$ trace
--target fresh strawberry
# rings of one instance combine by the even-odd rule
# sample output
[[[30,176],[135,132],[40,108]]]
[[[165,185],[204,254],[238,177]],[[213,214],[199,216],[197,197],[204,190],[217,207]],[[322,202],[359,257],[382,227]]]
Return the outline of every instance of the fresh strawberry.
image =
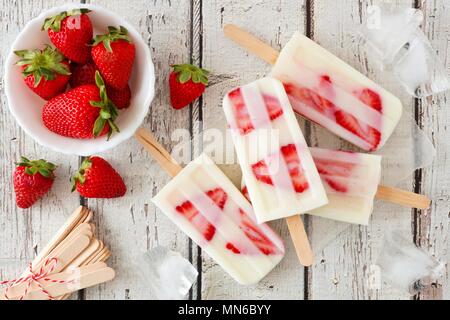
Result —
[[[181,214],[196,227],[199,232],[201,232],[206,240],[209,241],[214,237],[216,229],[215,228],[198,210],[190,201],[185,201],[180,205],[175,208],[177,212]],[[227,195],[222,188],[217,188],[207,191],[206,194],[220,209],[223,209],[227,200]]]
[[[359,91],[355,91],[354,93],[355,95],[360,101],[374,109],[380,112],[382,111],[382,105],[381,98],[379,94],[371,90],[371,89],[366,88]]]
[[[47,162],[43,159],[31,161],[25,157],[21,157],[14,172],[14,188],[16,196],[16,203],[19,208],[29,208],[38,200],[44,196],[51,188],[55,177],[53,172],[57,168],[54,164]]]
[[[169,80],[170,98],[172,107],[176,109],[180,109],[188,105],[202,95],[208,82],[208,71],[204,69],[188,64],[172,65],[174,70],[170,73]]]
[[[93,26],[87,14],[91,11],[87,9],[74,9],[76,10],[66,11],[57,15],[46,19],[42,27],[42,30],[47,30],[49,38],[59,51],[70,60],[77,63],[84,64],[88,62],[91,56],[91,48],[89,44],[93,36]]]
[[[95,73],[97,70],[95,63],[91,61],[85,64],[79,64],[75,65],[72,69],[72,74],[70,78],[70,86],[73,88],[80,87],[78,86],[90,84],[95,84]]]
[[[122,89],[126,87],[130,78],[135,57],[135,46],[129,38],[127,29],[121,26],[118,28],[108,27],[109,33],[104,35],[95,36],[91,53],[94,61],[103,78],[108,85],[117,89]]]
[[[336,122],[343,127],[367,142],[371,145],[371,150],[375,150],[379,144],[381,140],[381,134],[378,130],[360,122],[353,116],[346,112],[338,109],[335,113]]]
[[[70,70],[68,61],[56,49],[52,49],[50,46],[46,46],[46,48],[42,50],[37,49],[32,51],[26,50],[15,51],[15,54],[21,58],[16,64],[22,67],[22,71],[26,85],[43,99],[48,100],[59,94],[65,90],[69,81]]]
[[[117,109],[112,102],[108,99],[105,86],[100,74],[96,71],[96,85],[84,85],[71,90],[52,99],[43,107],[42,116],[44,125],[51,131],[63,136],[82,139],[87,139],[108,134],[108,139],[113,132],[118,132],[119,130],[114,122],[118,115]]]
[[[230,101],[234,108],[235,116],[238,128],[240,133],[244,135],[252,131],[254,127],[252,122],[243,98],[241,92],[240,88],[237,88],[228,93]],[[270,120],[274,120],[283,114],[283,111],[278,99],[274,97],[267,95],[263,95],[263,98]]]
[[[257,180],[267,184],[273,185],[272,178],[271,180],[269,169],[265,161],[266,160],[261,160],[255,164],[252,165],[252,170]]]
[[[77,172],[72,178],[72,191],[77,190],[81,196],[88,198],[111,198],[122,197],[126,192],[126,187],[121,176],[119,174],[107,161],[100,157],[96,156],[92,156],[85,159]]]
[[[118,109],[124,109],[129,107],[130,106],[131,96],[131,90],[128,84],[125,88],[121,89],[117,89],[109,86],[108,85],[106,86],[109,99],[111,100]]]
[[[297,193],[301,193],[309,187],[307,179],[302,169],[300,159],[297,150],[296,145],[292,144],[281,147],[281,152],[283,156],[289,172],[294,188]]]

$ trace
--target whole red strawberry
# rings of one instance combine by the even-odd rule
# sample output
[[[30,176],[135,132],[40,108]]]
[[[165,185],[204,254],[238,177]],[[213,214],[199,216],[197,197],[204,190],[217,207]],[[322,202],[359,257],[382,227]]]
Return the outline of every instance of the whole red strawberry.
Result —
[[[108,98],[105,85],[99,73],[96,71],[96,85],[84,85],[73,89],[56,97],[49,101],[43,106],[42,117],[44,125],[51,131],[63,136],[82,139],[88,139],[107,134],[109,138],[113,132],[120,131],[114,122],[118,115],[118,110]]]
[[[118,109],[124,109],[129,107],[130,106],[131,96],[131,90],[128,84],[126,87],[122,89],[118,89],[108,86],[107,87],[107,93],[109,98],[114,104]]]
[[[127,29],[121,26],[118,28],[108,26],[109,34],[101,35],[95,37],[91,53],[94,61],[103,78],[108,85],[117,89],[122,89],[126,87],[130,78],[135,56],[135,47],[129,38]]]
[[[42,30],[48,30],[48,35],[53,44],[60,50],[62,54],[74,62],[83,64],[88,62],[90,59],[91,53],[90,55],[91,48],[89,44],[93,37],[93,26],[87,14],[91,11],[87,9],[74,9],[76,10],[66,11],[57,15],[46,19],[42,27]]]
[[[55,177],[53,171],[57,168],[54,164],[47,162],[43,159],[31,161],[25,157],[22,156],[14,172],[14,188],[16,196],[16,203],[19,208],[29,208],[38,200],[44,196],[51,188]]]
[[[76,174],[72,178],[72,182],[73,186],[72,191],[76,190],[83,196],[87,198],[114,198],[123,196],[126,192],[126,187],[121,176],[117,172],[107,161],[100,157],[96,156],[91,156],[84,160]]]
[[[16,64],[22,67],[22,71],[26,85],[43,99],[48,100],[61,93],[66,89],[70,74],[69,63],[57,50],[48,46],[42,50],[37,49],[32,51],[26,50],[15,51],[15,54],[21,58]]]
[[[85,64],[79,64],[75,65],[72,69],[72,74],[70,78],[70,87],[75,88],[82,85],[91,84],[95,84],[95,73],[97,69],[93,61],[91,61]]]
[[[171,73],[169,79],[171,106],[176,109],[180,109],[188,105],[202,95],[208,82],[207,76],[209,72],[207,70],[188,64],[183,64],[179,65],[173,65],[174,70]]]

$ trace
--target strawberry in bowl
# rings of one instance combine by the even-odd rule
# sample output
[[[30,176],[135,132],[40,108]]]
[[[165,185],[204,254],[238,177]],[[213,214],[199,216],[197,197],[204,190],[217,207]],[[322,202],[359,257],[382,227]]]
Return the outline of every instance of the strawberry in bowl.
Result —
[[[154,69],[148,45],[134,27],[118,15],[99,6],[87,4],[69,4],[48,10],[29,22],[21,32],[11,46],[11,51],[5,63],[5,90],[10,110],[20,127],[38,143],[57,152],[86,156],[102,152],[114,147],[131,137],[143,121],[154,96]],[[102,68],[92,58],[93,40],[96,35],[109,35],[113,25],[121,33],[126,29],[127,44],[134,46],[134,59],[129,68],[126,79],[120,87],[111,85],[105,80],[106,95],[116,108],[109,107],[109,111],[83,103],[74,102],[82,99],[80,93],[75,96],[73,90],[81,86],[90,85],[90,93],[96,96],[92,101],[101,102],[96,95],[100,92],[91,73],[97,71],[102,72]],[[52,43],[70,65],[71,79],[79,70],[90,69],[84,65],[89,65],[91,69],[89,80],[69,79],[70,86],[65,86],[57,96],[50,95],[47,103],[24,83],[22,69],[15,65],[21,58],[16,56],[13,52],[27,48],[44,48]],[[73,114],[59,113],[63,110],[62,101],[69,96],[72,105],[78,105]],[[80,110],[89,111],[89,119],[83,125],[79,124]],[[64,41],[75,34],[78,41]],[[49,102],[59,97],[59,103],[52,102],[50,107]],[[92,36],[89,30],[89,21],[92,26]],[[63,124],[66,119],[70,119],[70,123]],[[91,112],[94,107],[99,114]],[[94,127],[103,129],[94,131]],[[72,47],[76,45],[77,51]],[[112,44],[112,50],[116,45]],[[114,129],[120,128],[120,132]],[[58,122],[61,126],[57,128]],[[68,130],[69,125],[72,129]]]
[[[22,67],[22,72],[25,84],[34,92],[42,98],[42,99],[49,100],[62,92],[64,92],[69,81],[70,70],[68,60],[61,54],[57,50],[53,49],[48,45],[44,50],[19,50],[14,52],[20,59],[16,64]]]

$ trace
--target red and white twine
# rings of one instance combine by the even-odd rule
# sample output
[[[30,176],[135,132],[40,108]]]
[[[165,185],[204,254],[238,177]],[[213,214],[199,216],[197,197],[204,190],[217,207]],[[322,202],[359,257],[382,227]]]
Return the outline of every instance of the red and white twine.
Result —
[[[27,283],[26,287],[24,291],[19,300],[23,300],[28,293],[33,283],[37,285],[41,292],[47,296],[48,300],[53,300],[54,298],[44,287],[41,282],[42,281],[52,283],[70,283],[74,280],[69,281],[63,280],[57,280],[48,278],[56,268],[58,262],[57,258],[52,258],[46,260],[44,264],[41,267],[38,272],[33,272],[32,263],[30,263],[28,268],[29,274],[25,276],[16,279],[8,280],[0,282],[0,285],[8,285],[4,292],[4,296],[6,300],[10,300],[8,296],[8,292],[10,288],[19,284],[23,283]]]

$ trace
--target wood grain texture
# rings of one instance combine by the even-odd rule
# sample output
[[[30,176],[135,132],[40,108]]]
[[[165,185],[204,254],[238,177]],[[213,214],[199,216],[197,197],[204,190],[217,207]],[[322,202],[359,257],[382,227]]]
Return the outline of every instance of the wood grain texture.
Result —
[[[352,226],[324,219],[305,216],[305,222],[316,258],[314,267],[304,268],[299,264],[284,221],[270,223],[284,239],[287,249],[285,258],[268,276],[255,286],[245,287],[238,285],[215,263],[205,255],[152,204],[150,199],[171,179],[135,140],[131,139],[113,150],[101,154],[123,175],[128,188],[127,197],[111,200],[87,200],[86,204],[97,213],[95,219],[99,236],[113,252],[109,262],[117,273],[117,278],[112,282],[86,290],[72,299],[150,299],[154,296],[138,276],[133,261],[135,256],[157,245],[170,247],[190,259],[200,272],[199,279],[188,298],[195,299],[410,299],[409,295],[392,288],[388,283],[370,283],[370,279],[386,228],[400,229],[405,235],[444,262],[448,262],[450,247],[450,214],[449,210],[450,192],[449,93],[417,101],[407,95],[393,77],[378,71],[355,41],[354,30],[367,15],[367,5],[387,2],[382,0],[310,0],[294,1],[184,0],[180,1],[158,0],[90,0],[86,2],[103,6],[120,14],[137,28],[150,47],[156,71],[156,96],[143,126],[152,132],[169,151],[178,143],[175,129],[186,129],[190,136],[202,138],[192,142],[188,159],[206,150],[220,163],[237,161],[235,157],[225,158],[233,149],[232,142],[215,153],[208,139],[225,131],[225,119],[221,108],[223,95],[232,87],[252,81],[267,74],[271,67],[265,62],[246,52],[224,37],[222,27],[226,22],[241,25],[279,51],[295,31],[299,30],[399,97],[406,111],[416,119],[437,148],[437,155],[433,165],[420,171],[396,186],[407,190],[424,192],[433,199],[430,210],[416,211],[377,201],[369,227]],[[78,166],[79,158],[56,154],[39,146],[21,130],[10,115],[2,81],[0,87],[0,176],[4,182],[0,202],[0,279],[15,277],[54,234],[80,202],[78,195],[70,193],[69,176]],[[22,154],[32,157],[43,157],[60,165],[57,172],[58,177],[52,190],[45,200],[28,210],[16,209],[12,187],[13,162]],[[168,85],[169,65],[190,61],[212,71],[209,87],[203,97],[184,110],[173,110],[169,105]],[[0,73],[3,79],[4,65],[9,46],[28,20],[48,8],[69,2],[61,0],[0,0]],[[424,29],[448,70],[449,60],[450,15],[447,0],[389,0],[391,4],[422,8],[425,16]],[[308,143],[314,146],[356,150],[351,145],[299,117],[299,121]],[[432,289],[415,297],[422,299],[450,299],[449,266],[447,273]],[[413,123],[404,117],[395,134],[402,137],[410,134]],[[225,165],[221,167],[238,182],[240,178],[236,173],[236,165]],[[384,163],[383,171],[394,170]]]
[[[111,249],[112,255],[110,259],[111,266],[117,271],[117,277],[113,282],[86,290],[85,299],[147,299],[153,297],[147,286],[139,277],[133,264],[134,257],[157,245],[163,245],[179,252],[187,258],[189,254],[189,242],[187,237],[161,212],[151,203],[151,197],[171,179],[151,157],[133,138],[113,150],[102,154],[123,176],[128,189],[127,194],[124,198],[109,200],[101,200],[89,199],[86,204],[97,213],[97,221],[100,237]],[[188,129],[190,125],[189,109],[175,110],[169,105],[168,84],[168,77],[171,64],[189,61],[190,51],[190,1],[175,2],[171,1],[137,1],[119,0],[115,1],[97,0],[90,3],[99,5],[116,12],[136,27],[150,47],[156,74],[156,95],[143,126],[152,132],[161,144],[170,151],[174,143],[171,139],[171,132],[178,128]]]
[[[216,154],[210,147],[215,147],[208,139],[215,134],[209,129],[216,130],[219,135],[225,131],[226,122],[222,109],[222,98],[227,91],[236,86],[250,82],[267,74],[270,70],[270,66],[265,62],[246,52],[224,36],[223,31],[223,24],[232,23],[243,27],[266,41],[275,48],[279,50],[296,30],[304,30],[305,4],[301,1],[246,1],[228,0],[215,2],[209,1],[203,1],[203,66],[212,71],[211,83],[203,98],[203,128],[205,132],[205,151],[211,154],[218,163],[236,163],[236,158],[226,159],[224,154],[233,155],[233,148],[232,143],[227,146],[226,153],[221,147]],[[299,263],[289,236],[287,225],[284,221],[275,221],[272,225],[285,241],[287,249],[285,258],[270,274],[257,285],[248,287],[241,286],[236,283],[219,268],[211,259],[204,257],[203,267],[202,298],[207,299],[284,299],[303,299],[303,285],[304,269]],[[222,166],[226,173],[231,173],[233,169],[239,171],[235,165]],[[239,183],[240,179],[234,179]]]
[[[418,116],[420,123],[424,130],[432,139],[437,151],[437,155],[433,165],[422,170],[420,190],[431,196],[433,200],[431,209],[418,212],[416,223],[417,234],[415,242],[442,262],[447,262],[446,275],[435,284],[432,289],[420,294],[417,298],[424,299],[450,299],[450,288],[449,284],[450,272],[449,260],[450,248],[450,179],[449,175],[450,169],[450,143],[449,139],[450,127],[450,113],[449,108],[450,92],[440,94],[418,101]],[[448,8],[448,1],[443,0],[431,1],[427,0],[418,2],[419,7],[423,10],[425,19],[423,26],[424,31],[431,42],[441,61],[448,71],[450,64],[450,53],[449,49],[450,29],[449,25],[450,15]]]
[[[335,222],[313,217],[310,222],[310,232],[312,236],[313,247],[322,251],[316,253],[317,264],[313,266],[309,277],[308,298],[313,299],[408,299],[409,295],[399,292],[386,283],[369,283],[370,276],[375,267],[377,256],[382,244],[383,234],[389,228],[402,230],[403,234],[412,241],[413,235],[411,228],[411,210],[409,209],[376,201],[374,210],[369,227],[357,226],[348,226]],[[348,0],[339,2],[331,1],[313,1],[311,8],[311,35],[312,39],[382,86],[396,95],[401,99],[405,112],[413,110],[414,100],[403,91],[393,78],[379,71],[369,63],[363,49],[359,47],[355,39],[355,31],[367,15],[366,9],[369,4],[377,4],[383,1],[355,1]],[[346,142],[337,138],[325,130],[314,125],[310,125],[309,138],[310,144],[314,146],[327,147],[348,150],[358,150]],[[409,135],[413,121],[404,115],[393,136],[402,134]],[[398,186],[406,190],[413,191],[413,178],[411,177]],[[321,236],[325,234],[334,234],[335,238],[326,243],[314,246],[322,241]],[[413,2],[405,1],[391,1],[392,4],[411,6]],[[390,170],[384,163],[383,170]]]
[[[14,120],[8,109],[8,105],[5,95],[3,77],[6,58],[9,53],[10,46],[27,22],[45,10],[58,5],[62,5],[69,1],[33,1],[29,0],[19,1],[6,0],[0,2],[0,41],[2,45],[0,49],[0,72],[2,80],[0,87],[0,173],[2,183],[0,223],[0,279],[6,279],[19,276],[26,266],[45,245],[73,211],[79,205],[79,198],[77,194],[72,194],[69,179],[70,173],[74,171],[77,166],[77,158],[63,155],[48,150],[35,143],[32,138],[26,135]],[[22,155],[32,158],[44,158],[58,165],[56,172],[56,179],[52,189],[46,197],[31,208],[26,210],[16,208],[12,179],[15,161]],[[42,101],[42,105],[46,102]]]

